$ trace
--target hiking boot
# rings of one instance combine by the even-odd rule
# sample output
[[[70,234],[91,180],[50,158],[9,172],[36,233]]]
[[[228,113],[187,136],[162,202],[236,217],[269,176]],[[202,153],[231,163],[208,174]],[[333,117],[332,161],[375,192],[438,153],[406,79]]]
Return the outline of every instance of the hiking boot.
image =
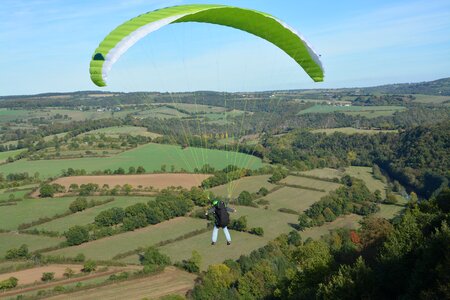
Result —
[[[211,245],[215,245],[216,243],[215,242],[211,242]]]
[[[229,241],[227,241],[227,245],[231,245],[231,242]]]

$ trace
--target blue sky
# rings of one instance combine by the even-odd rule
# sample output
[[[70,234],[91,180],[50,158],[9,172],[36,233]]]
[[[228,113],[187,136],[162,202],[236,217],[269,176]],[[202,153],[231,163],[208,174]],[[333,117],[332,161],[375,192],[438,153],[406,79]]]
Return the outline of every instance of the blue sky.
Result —
[[[246,0],[226,1],[130,0],[126,1],[112,0],[0,0],[0,95],[24,94],[86,90],[101,90],[91,83],[88,70],[91,56],[98,44],[110,31],[123,22],[142,13],[166,6],[194,3],[216,3],[233,5],[265,11],[284,21],[301,32],[321,55],[326,74],[324,83],[315,83],[286,55],[270,43],[234,29],[212,25],[189,23],[171,25],[151,34],[132,47],[114,66],[110,74],[108,86],[102,90],[116,91],[160,91],[221,90],[236,91],[367,86],[390,83],[425,81],[450,76],[450,1],[429,0],[425,1],[391,1],[377,0],[352,1]]]

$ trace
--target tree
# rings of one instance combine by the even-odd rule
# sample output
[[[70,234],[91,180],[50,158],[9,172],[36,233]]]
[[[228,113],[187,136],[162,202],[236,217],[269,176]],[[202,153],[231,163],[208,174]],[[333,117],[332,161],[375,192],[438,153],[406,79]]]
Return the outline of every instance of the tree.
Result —
[[[9,289],[16,287],[18,283],[18,279],[14,277],[9,277],[8,279],[1,281],[0,282],[0,290],[4,290]]]
[[[311,226],[310,220],[308,216],[304,213],[301,213],[298,218],[298,227],[300,231],[302,231],[307,228]]]
[[[103,227],[109,226],[116,225],[122,222],[125,215],[125,212],[123,208],[115,207],[102,211],[94,218],[95,223],[100,226],[105,226]]]
[[[255,235],[262,236],[264,235],[264,231],[263,228],[259,227],[254,227],[256,228],[251,228],[249,232],[250,233]]]
[[[252,195],[247,191],[242,191],[239,195],[236,201],[236,204],[246,206],[255,206],[255,204],[253,202]]]
[[[157,249],[153,247],[150,247],[145,250],[144,254],[140,256],[140,261],[142,265],[151,265],[166,266],[170,264],[170,259],[167,255],[160,253]]]
[[[190,198],[191,198],[195,205],[200,206],[205,206],[209,204],[209,201],[207,193],[202,189],[197,187],[192,187],[189,193]]]
[[[139,165],[136,171],[137,174],[144,174],[145,172],[145,171],[144,167],[140,166]]]
[[[65,235],[68,245],[72,246],[73,245],[78,245],[83,243],[89,241],[89,232],[85,227],[78,225],[77,225],[67,229],[69,230],[63,234]]]
[[[129,170],[128,173],[131,174],[135,174],[136,172],[136,168],[132,166],[128,168],[130,169]]]
[[[201,257],[199,253],[195,250],[194,251],[193,249],[191,258],[187,260],[183,260],[181,264],[181,267],[187,271],[191,273],[198,273],[200,270],[201,261]]]
[[[373,277],[371,269],[365,265],[364,261],[360,256],[352,266],[346,265],[341,265],[337,273],[333,275],[327,283],[320,283],[317,294],[319,299],[371,299],[371,289],[369,288],[373,286]]]
[[[87,273],[88,273],[92,272],[96,270],[97,266],[96,262],[91,260],[87,260],[83,265],[83,267],[82,272]]]
[[[53,197],[55,192],[54,187],[52,185],[48,184],[43,184],[40,188],[40,197],[46,198],[47,197]]]
[[[267,188],[263,187],[261,187],[257,193],[257,194],[261,196],[265,196],[268,195],[269,191],[268,192]]]
[[[246,231],[247,227],[247,220],[246,216],[242,216],[235,220],[231,220],[229,227],[230,229],[238,231]]]
[[[25,243],[18,248],[9,249],[6,254],[5,257],[7,259],[18,259],[29,258],[30,256],[29,249],[28,251],[28,247]]]
[[[72,202],[69,206],[69,210],[74,213],[77,212],[85,210],[88,206],[88,203],[86,198],[82,197],[78,197],[77,199]]]
[[[47,282],[53,280],[54,278],[55,273],[53,272],[45,272],[42,274],[41,281]]]

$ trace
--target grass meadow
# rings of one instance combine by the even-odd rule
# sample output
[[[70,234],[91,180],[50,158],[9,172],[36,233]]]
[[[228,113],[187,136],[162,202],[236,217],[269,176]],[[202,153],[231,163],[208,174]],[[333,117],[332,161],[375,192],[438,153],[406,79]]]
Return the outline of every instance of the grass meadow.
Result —
[[[85,169],[88,173],[96,170],[115,169],[121,167],[127,170],[131,166],[142,166],[149,172],[160,170],[162,164],[166,165],[169,170],[172,164],[177,170],[184,169],[188,171],[192,171],[196,168],[200,168],[205,164],[209,164],[216,168],[223,168],[230,164],[235,164],[239,166],[244,166],[255,169],[262,166],[262,160],[254,156],[240,153],[217,150],[190,147],[183,149],[179,146],[150,143],[139,147],[119,154],[111,157],[66,159],[56,160],[45,160],[29,161],[24,159],[7,164],[0,165],[0,173],[27,172],[31,174],[39,172],[42,178],[55,177],[61,174],[61,170],[70,168],[79,169]]]

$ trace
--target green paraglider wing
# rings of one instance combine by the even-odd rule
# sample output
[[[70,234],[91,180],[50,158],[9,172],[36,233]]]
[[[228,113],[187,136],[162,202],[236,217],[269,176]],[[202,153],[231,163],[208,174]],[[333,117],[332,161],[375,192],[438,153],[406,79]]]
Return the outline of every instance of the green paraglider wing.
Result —
[[[315,82],[323,81],[324,73],[319,57],[301,35],[284,23],[268,14],[252,10],[235,7],[219,5],[185,5],[165,8],[140,15],[122,24],[112,31],[100,44],[93,55],[90,65],[91,80],[98,86],[105,86],[108,73],[115,62],[133,45],[142,38],[164,26],[174,23],[189,22],[201,22],[222,25],[245,31],[267,40],[281,49],[298,63]]]

